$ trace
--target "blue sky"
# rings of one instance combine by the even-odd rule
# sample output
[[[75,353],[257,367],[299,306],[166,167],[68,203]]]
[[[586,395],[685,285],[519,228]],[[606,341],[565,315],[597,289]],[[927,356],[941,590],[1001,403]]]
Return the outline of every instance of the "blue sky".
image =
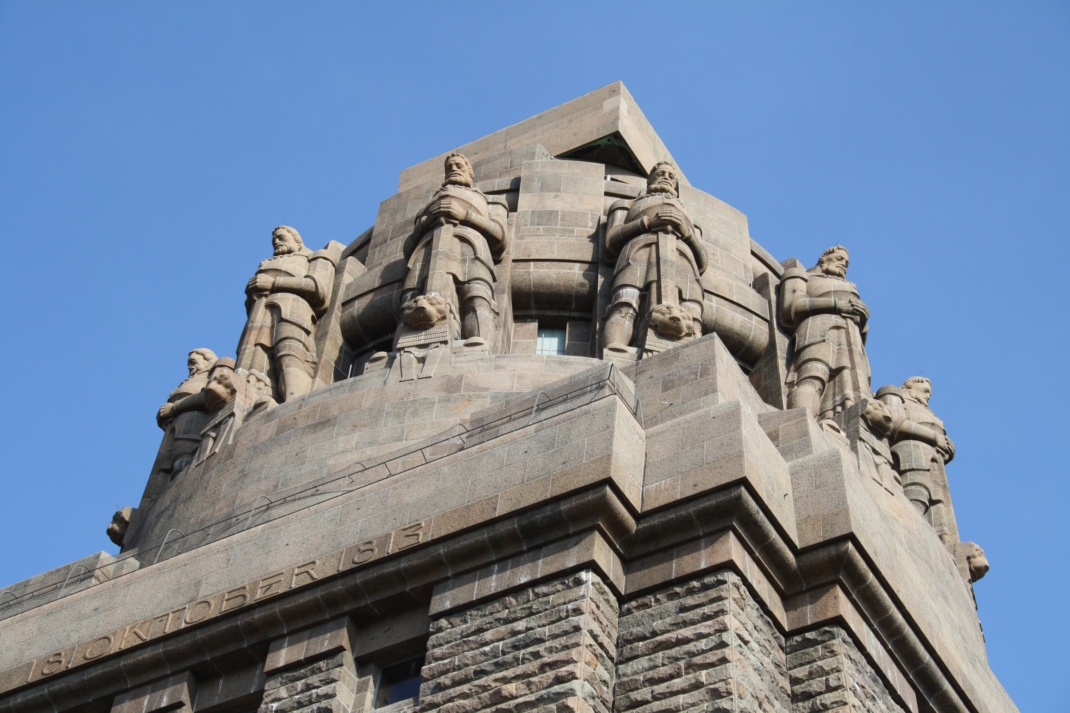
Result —
[[[993,569],[976,589],[991,665],[1022,710],[1067,711],[1070,626],[1062,614],[1070,579],[1062,559],[1068,536],[1067,419],[1067,241],[1070,229],[1070,6],[1065,3],[678,3],[316,3],[91,3],[0,2],[0,202],[11,241],[0,290],[7,317],[0,359],[4,499],[0,500],[0,581],[7,584],[111,546],[103,531],[116,506],[137,504],[160,439],[153,412],[184,375],[185,354],[199,345],[232,355],[244,320],[243,287],[259,261],[270,253],[270,229],[280,222],[295,225],[311,246],[350,241],[373,223],[378,204],[396,191],[398,172],[415,163],[622,78],[693,184],[747,213],[752,236],[779,259],[796,256],[809,266],[829,244],[851,248],[851,273],[871,311],[870,355],[875,387],[921,373],[934,381],[933,406],[959,448],[949,472],[960,531],[986,548]]]

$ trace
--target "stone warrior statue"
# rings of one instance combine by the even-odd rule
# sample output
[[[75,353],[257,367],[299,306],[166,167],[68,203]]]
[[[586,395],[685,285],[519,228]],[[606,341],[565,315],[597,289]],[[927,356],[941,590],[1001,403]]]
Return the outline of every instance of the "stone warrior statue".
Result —
[[[507,246],[507,208],[498,201],[490,200],[474,186],[474,171],[467,157],[455,152],[445,158],[445,182],[414,221],[414,229],[403,244],[403,254],[408,263],[408,271],[403,284],[401,299],[403,305],[422,295],[438,294],[449,303],[454,313],[459,315],[461,335],[469,345],[487,344],[494,338],[496,305],[493,293],[494,263],[501,258]]]
[[[202,398],[187,398],[199,395],[207,384],[209,371],[218,358],[211,349],[199,348],[189,352],[187,364],[190,376],[170,393],[167,403],[161,406],[157,414],[157,423],[164,431],[164,437],[152,472],[178,473],[190,463],[201,439],[201,431],[208,420]]]
[[[955,445],[947,436],[943,422],[931,410],[928,405],[932,393],[931,382],[925,377],[915,376],[906,380],[899,389],[892,386],[881,387],[877,396],[893,413],[893,422],[889,435],[896,464],[902,479],[904,494],[930,522],[944,543],[950,545],[960,541],[951,501],[945,466],[955,455]]]
[[[237,368],[264,373],[272,383],[274,397],[279,403],[307,393],[311,390],[314,371],[317,360],[314,342],[314,329],[318,318],[325,311],[331,296],[337,260],[329,250],[323,250],[313,253],[305,247],[298,232],[293,227],[279,226],[272,233],[273,257],[263,261],[246,287],[248,320],[238,346]]]
[[[872,397],[870,369],[864,346],[868,329],[868,309],[859,297],[856,286],[845,279],[849,261],[848,251],[843,246],[833,246],[824,251],[815,267],[806,272],[801,266],[788,268],[782,276],[780,318],[785,327],[794,328],[794,359],[786,379],[789,408],[805,408],[818,420],[828,419],[862,399]]]
[[[693,224],[679,198],[679,182],[675,167],[669,162],[658,162],[651,171],[645,193],[633,201],[617,201],[610,208],[605,237],[605,254],[607,261],[616,260],[611,302],[605,318],[604,341],[607,350],[621,352],[633,342],[636,322],[641,308],[645,308],[644,323],[656,308],[662,305],[676,305],[689,315],[692,323],[686,336],[700,335],[703,295],[699,277],[707,268],[707,257],[699,228]],[[658,335],[674,341],[683,335],[668,329],[655,329]],[[670,325],[669,310],[662,310],[656,320],[658,327]]]

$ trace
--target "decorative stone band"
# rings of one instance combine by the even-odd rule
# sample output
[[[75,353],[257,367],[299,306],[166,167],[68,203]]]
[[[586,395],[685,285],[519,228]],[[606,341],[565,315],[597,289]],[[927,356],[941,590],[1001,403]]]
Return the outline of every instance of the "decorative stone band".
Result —
[[[389,596],[407,591],[412,586],[451,580],[448,573],[483,563],[476,553],[486,557],[504,556],[509,560],[530,558],[525,552],[535,545],[537,569],[524,575],[537,580],[586,562],[597,563],[620,593],[623,589],[623,570],[613,551],[619,547],[619,539],[636,528],[634,519],[609,486],[603,485],[576,492],[532,510],[487,524],[489,513],[482,500],[462,506],[261,577],[41,657],[0,673],[0,698],[19,689],[80,669],[88,672],[70,682],[82,691],[99,663],[112,660],[105,668],[115,668],[130,651],[217,621],[225,628],[219,652],[242,645],[245,615],[260,621],[256,612],[276,606],[271,600],[283,594],[316,599],[324,593],[318,586],[330,587],[336,594],[353,588],[345,576],[361,570],[361,589]],[[299,621],[303,613],[280,630],[268,632],[263,623],[253,625],[262,635],[283,635],[287,629],[316,623]],[[495,587],[481,586],[477,598],[495,595]],[[574,534],[561,539],[561,533],[588,533],[597,528],[598,538]],[[193,641],[197,657],[204,656],[200,643]],[[266,616],[273,626],[280,622],[271,611]],[[312,612],[305,602],[296,607],[304,613]],[[417,544],[432,548],[427,552],[418,552]],[[12,699],[13,710],[24,710]],[[536,546],[539,541],[549,539],[548,545]],[[331,615],[345,614],[346,607]],[[33,698],[35,688],[25,691]],[[488,541],[497,543],[492,552]],[[484,528],[470,529],[481,522]],[[501,580],[498,586],[511,586]]]
[[[163,636],[258,603],[274,596],[312,584],[326,577],[369,564],[386,556],[428,541],[431,529],[431,521],[424,519],[375,538],[330,553],[321,557],[273,572],[243,585],[199,599],[184,606],[132,624],[38,659],[17,669],[29,669],[24,679],[25,683],[31,683],[130,649]],[[0,692],[10,690],[11,685],[0,685]],[[9,681],[8,671],[0,679],[5,684]]]
[[[912,712],[923,708],[921,698],[936,710],[971,711],[966,701],[983,700],[983,691],[960,689],[965,676],[947,677],[939,660],[906,620],[856,546],[847,539],[794,554],[746,487],[732,487],[636,519],[612,485],[599,485],[494,522],[488,522],[488,512],[475,503],[282,569],[40,658],[0,674],[0,696],[57,677],[80,689],[113,686],[122,655],[167,636],[175,671],[203,656],[205,645],[222,654],[247,640],[246,630],[268,638],[320,623],[321,618],[342,616],[355,607],[431,584],[430,615],[442,616],[537,581],[582,567],[594,568],[619,597],[641,595],[669,582],[686,580],[726,566],[738,573],[769,616],[787,633],[838,622],[856,642],[899,703]],[[35,687],[11,700],[12,710],[37,710],[21,705],[48,693]],[[182,631],[203,625],[209,639],[182,638]],[[362,594],[354,598],[347,573],[359,575]],[[679,526],[684,510],[690,522],[703,524],[699,532]],[[122,685],[145,685],[126,674]],[[81,668],[81,676],[59,675]],[[620,552],[628,551],[632,557],[622,562]]]

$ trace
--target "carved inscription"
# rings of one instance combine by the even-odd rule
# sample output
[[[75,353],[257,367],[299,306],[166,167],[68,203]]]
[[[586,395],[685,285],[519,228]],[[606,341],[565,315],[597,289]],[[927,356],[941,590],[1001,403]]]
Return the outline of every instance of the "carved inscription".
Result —
[[[118,649],[122,650],[129,647],[143,642],[148,641],[151,628],[152,620],[149,619],[127,627],[123,630]]]
[[[243,608],[286,592],[308,586],[326,577],[371,563],[383,557],[418,545],[430,540],[430,521],[424,520],[310,561],[267,574],[257,580],[197,600],[185,606],[138,622],[72,647],[41,657],[31,663],[26,683],[30,683],[96,660],[110,654],[124,651],[157,638]]]
[[[429,522],[425,520],[396,530],[392,533],[389,552],[392,554],[404,549],[420,544],[425,541],[429,532]]]

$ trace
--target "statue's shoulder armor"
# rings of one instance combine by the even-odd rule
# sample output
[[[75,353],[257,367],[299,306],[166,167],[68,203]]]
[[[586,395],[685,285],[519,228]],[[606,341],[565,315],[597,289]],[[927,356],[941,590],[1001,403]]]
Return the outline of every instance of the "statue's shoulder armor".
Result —
[[[337,265],[338,259],[339,258],[338,251],[333,250],[329,247],[326,247],[315,252],[310,256],[309,261],[310,262],[318,260],[328,260],[333,265]]]
[[[781,277],[781,283],[790,279],[798,279],[806,282],[809,279],[810,275],[806,269],[799,264],[793,264],[785,269]]]

